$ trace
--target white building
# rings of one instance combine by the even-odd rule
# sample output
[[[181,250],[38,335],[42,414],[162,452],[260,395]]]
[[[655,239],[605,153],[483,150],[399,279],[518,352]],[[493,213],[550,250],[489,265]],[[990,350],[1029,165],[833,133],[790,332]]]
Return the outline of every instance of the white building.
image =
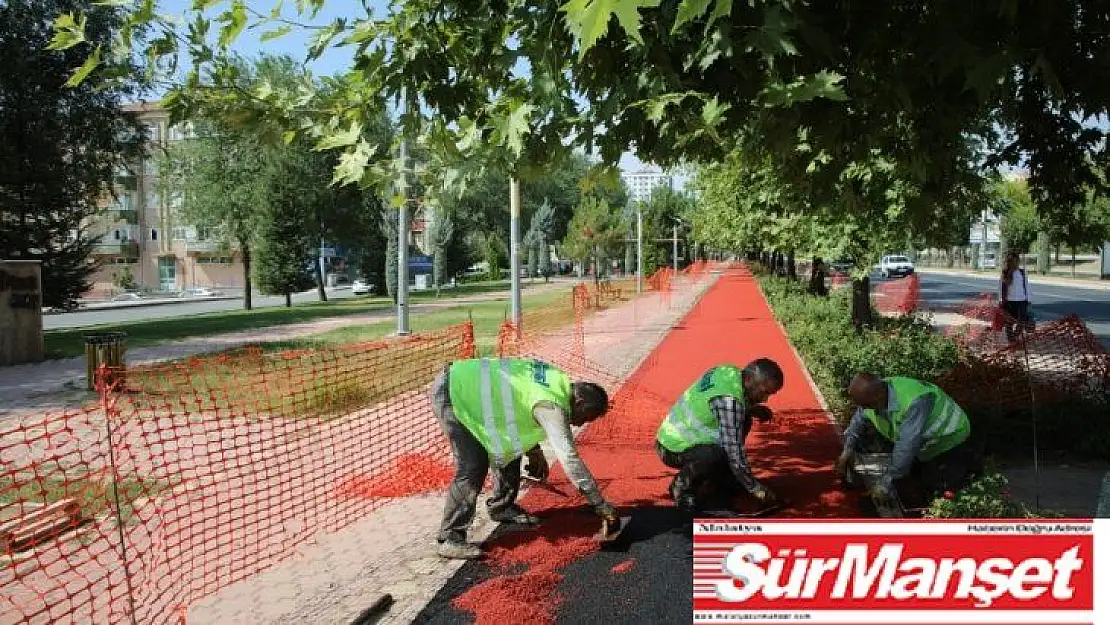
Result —
[[[673,178],[669,173],[657,170],[644,169],[632,172],[622,172],[622,178],[628,187],[633,201],[646,202],[650,200],[653,190],[660,186],[673,187]]]

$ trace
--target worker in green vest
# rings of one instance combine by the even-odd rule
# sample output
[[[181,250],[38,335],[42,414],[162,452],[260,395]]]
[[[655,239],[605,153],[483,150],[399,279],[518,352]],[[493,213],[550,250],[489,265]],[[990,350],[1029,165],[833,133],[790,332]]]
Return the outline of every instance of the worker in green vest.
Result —
[[[679,508],[694,512],[703,507],[707,493],[730,496],[742,488],[762,506],[773,505],[777,500],[775,494],[753,476],[744,448],[745,440],[754,420],[768,421],[772,413],[762,404],[783,387],[784,375],[778,364],[769,359],[758,359],[741,369],[733,365],[719,365],[706,372],[685,392],[668,414],[657,431],[656,446],[657,454],[665,465],[679,471],[670,485],[670,493]]]
[[[542,480],[547,476],[548,466],[539,444],[546,440],[575,487],[583,493],[610,530],[620,529],[616,510],[602,496],[594,478],[577,453],[571,426],[581,426],[602,416],[608,409],[608,395],[597,383],[573,382],[566,373],[544,361],[529,359],[469,359],[452,362],[434,379],[431,391],[433,409],[449,439],[456,466],[455,477],[449,489],[437,542],[440,557],[455,559],[474,559],[482,556],[482,549],[466,542],[466,533],[474,518],[478,496],[491,465],[493,469],[493,491],[486,503],[493,521],[535,526],[539,521],[516,504],[523,456],[528,456],[528,473]]]
[[[920,487],[926,502],[946,491],[961,489],[977,471],[977,455],[969,440],[971,428],[967,415],[948,395],[935,385],[906,377],[881,378],[872,374],[860,373],[850,382],[849,394],[857,408],[845,432],[843,450],[836,464],[836,470],[844,479],[852,466],[864,429],[871,425],[882,438],[894,444],[890,466],[872,487],[870,494],[878,505],[892,506],[896,503],[896,484],[909,478]]]

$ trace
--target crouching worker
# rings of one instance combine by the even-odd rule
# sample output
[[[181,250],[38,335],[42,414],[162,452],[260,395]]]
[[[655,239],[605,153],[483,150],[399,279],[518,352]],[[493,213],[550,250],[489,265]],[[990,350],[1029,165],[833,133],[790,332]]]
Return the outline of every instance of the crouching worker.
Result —
[[[872,374],[860,373],[850,383],[849,394],[857,408],[845,432],[843,450],[837,462],[836,471],[844,479],[853,465],[863,431],[870,423],[884,439],[893,443],[892,461],[887,470],[871,488],[871,496],[877,504],[891,506],[895,504],[896,487],[905,484],[912,499],[915,489],[924,500],[912,503],[924,505],[945,491],[959,491],[979,470],[979,457],[970,440],[971,428],[967,415],[948,395],[935,385],[906,377],[880,378]]]
[[[451,363],[435,378],[431,389],[432,407],[450,442],[456,466],[455,477],[448,491],[441,525],[437,538],[439,556],[454,559],[474,559],[482,556],[481,548],[466,542],[467,531],[474,518],[478,496],[491,465],[493,469],[493,491],[486,503],[493,521],[531,525],[539,521],[516,504],[520,481],[522,456],[528,455],[530,473],[539,477],[546,475],[548,465],[538,444],[546,439],[571,481],[607,523],[619,523],[616,510],[604,500],[592,475],[578,455],[570,425],[581,426],[602,416],[608,410],[608,398],[604,389],[594,383],[572,382],[566,373],[542,361],[523,359],[468,359]]]
[[[685,392],[663,421],[657,432],[656,451],[664,464],[679,471],[670,485],[670,492],[679,508],[689,511],[704,509],[705,495],[709,493],[730,498],[739,492],[738,486],[754,498],[762,509],[778,502],[776,496],[753,476],[744,448],[745,440],[754,420],[770,420],[771,412],[762,403],[782,388],[784,381],[782,369],[771,359],[758,359],[742,369],[732,365],[720,365],[709,370]]]

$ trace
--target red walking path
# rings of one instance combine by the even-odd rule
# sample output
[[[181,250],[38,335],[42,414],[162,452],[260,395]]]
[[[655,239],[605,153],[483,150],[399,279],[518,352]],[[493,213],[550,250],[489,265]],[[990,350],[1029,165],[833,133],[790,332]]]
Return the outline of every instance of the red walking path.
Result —
[[[746,445],[756,476],[793,505],[779,516],[814,517],[859,517],[857,499],[840,491],[832,467],[840,446],[839,439],[792,348],[748,270],[735,268],[721,277],[624,385],[610,414],[580,436],[580,453],[603,487],[605,497],[633,520],[615,545],[601,549],[588,537],[598,529],[597,519],[565,479],[561,469],[553,468],[551,483],[563,495],[535,487],[520,502],[545,520],[537,531],[499,529],[487,543],[490,550],[486,561],[466,564],[415,621],[424,623],[689,622],[692,608],[691,519],[675,509],[666,491],[674,472],[661,464],[654,451],[654,433],[670,404],[709,367],[724,363],[744,364],[762,356],[777,361],[785,372],[785,387],[769,401],[776,420],[753,428]]]

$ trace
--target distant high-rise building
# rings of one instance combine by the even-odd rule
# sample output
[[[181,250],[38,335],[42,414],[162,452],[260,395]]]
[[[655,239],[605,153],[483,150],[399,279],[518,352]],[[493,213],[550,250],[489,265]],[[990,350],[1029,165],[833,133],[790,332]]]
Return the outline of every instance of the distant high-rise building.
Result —
[[[622,172],[622,177],[628,187],[632,201],[646,202],[650,200],[654,189],[662,186],[673,187],[673,177],[669,173],[658,170],[643,169],[632,172]]]

